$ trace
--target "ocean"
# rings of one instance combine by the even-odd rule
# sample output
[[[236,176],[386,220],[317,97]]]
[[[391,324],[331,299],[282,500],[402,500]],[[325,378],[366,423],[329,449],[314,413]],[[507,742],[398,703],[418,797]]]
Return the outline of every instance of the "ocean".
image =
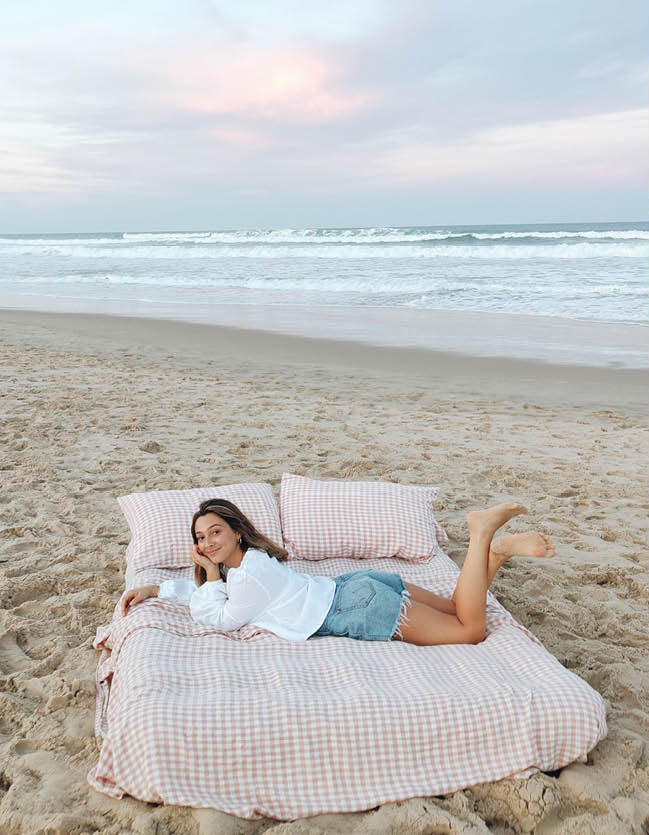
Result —
[[[297,321],[303,312],[317,322],[319,310],[341,322],[346,310],[351,317],[374,309],[402,311],[401,322],[406,311],[449,311],[505,314],[529,317],[557,317],[561,320],[640,325],[649,323],[647,268],[649,252],[649,222],[537,224],[531,225],[272,229],[0,235],[0,306],[196,319],[199,311],[212,310],[212,320],[222,324],[252,323],[257,328],[272,319],[280,330],[289,309]],[[355,337],[349,327],[342,337]]]
[[[649,255],[649,222],[630,223],[481,226],[293,229],[128,233],[0,235],[0,293],[69,299],[103,301],[170,302],[183,306],[209,302],[217,304],[235,303],[398,307],[485,311],[626,323],[648,323],[647,262]]]

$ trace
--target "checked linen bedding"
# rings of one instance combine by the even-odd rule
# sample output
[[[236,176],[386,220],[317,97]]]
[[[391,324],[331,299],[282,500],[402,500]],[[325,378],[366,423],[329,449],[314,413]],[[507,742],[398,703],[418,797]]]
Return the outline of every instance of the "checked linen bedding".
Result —
[[[96,732],[102,739],[100,758],[87,777],[91,787],[118,798],[126,794],[150,802],[216,808],[239,817],[289,820],[329,812],[357,811],[409,797],[438,795],[510,775],[526,776],[538,769],[549,771],[582,759],[606,732],[604,701],[587,683],[566,669],[489,594],[486,640],[478,645],[418,646],[401,642],[363,642],[348,638],[316,637],[293,643],[252,625],[227,633],[194,622],[186,608],[160,600],[147,601],[123,619],[117,606],[110,626],[98,628],[95,647],[101,651],[97,672]],[[459,569],[441,550],[429,563],[410,563],[397,559],[366,560],[362,568],[399,573],[406,580],[450,597]],[[358,560],[335,559],[320,561],[290,561],[295,570],[331,577],[358,569]],[[163,570],[150,568],[128,574],[127,585],[192,577],[193,569]]]

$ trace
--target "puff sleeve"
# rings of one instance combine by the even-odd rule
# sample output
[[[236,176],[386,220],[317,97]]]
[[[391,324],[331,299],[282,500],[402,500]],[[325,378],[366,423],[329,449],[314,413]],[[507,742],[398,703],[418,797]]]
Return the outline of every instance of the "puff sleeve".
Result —
[[[160,586],[158,598],[187,606],[194,621],[226,631],[234,631],[246,625],[266,608],[270,599],[270,594],[261,582],[243,571],[232,578],[228,587],[222,580],[206,582],[198,588],[191,580],[176,580],[164,581]]]

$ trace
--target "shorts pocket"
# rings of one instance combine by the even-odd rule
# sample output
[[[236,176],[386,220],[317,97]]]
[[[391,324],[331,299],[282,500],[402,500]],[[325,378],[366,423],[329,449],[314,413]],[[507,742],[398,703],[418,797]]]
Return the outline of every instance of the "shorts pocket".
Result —
[[[336,612],[341,613],[357,609],[366,608],[375,596],[376,592],[370,579],[363,578],[358,580],[347,580],[340,588],[338,599],[336,606]]]

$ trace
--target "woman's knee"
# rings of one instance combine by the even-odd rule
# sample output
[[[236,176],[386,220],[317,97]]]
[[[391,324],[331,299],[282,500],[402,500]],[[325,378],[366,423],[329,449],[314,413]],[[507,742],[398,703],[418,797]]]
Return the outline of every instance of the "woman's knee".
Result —
[[[465,627],[466,631],[466,643],[475,645],[481,643],[485,638],[486,631],[484,624],[478,624]]]
[[[393,639],[401,639],[407,642],[422,645],[463,644],[477,644],[484,640],[485,634],[485,622],[478,621],[473,623],[463,624],[455,615],[441,612],[416,601],[411,601],[411,605],[405,611],[399,621],[397,632],[393,635]]]

